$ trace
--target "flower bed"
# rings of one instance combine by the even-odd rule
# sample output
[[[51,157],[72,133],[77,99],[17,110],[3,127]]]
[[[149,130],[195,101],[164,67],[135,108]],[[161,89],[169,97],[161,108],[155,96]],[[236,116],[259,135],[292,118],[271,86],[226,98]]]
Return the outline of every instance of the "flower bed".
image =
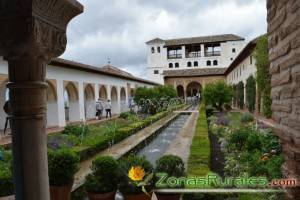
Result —
[[[210,118],[210,131],[218,137],[221,144],[221,148],[225,156],[225,177],[265,177],[269,180],[282,178],[281,167],[283,163],[283,158],[280,145],[277,138],[273,135],[271,129],[260,126],[257,127],[251,114],[247,113],[243,114],[239,113],[223,113],[222,115],[216,114]],[[274,194],[241,194],[237,196],[239,200],[248,199],[246,200],[280,199],[282,195]],[[228,124],[220,123],[228,120]]]
[[[173,111],[179,109],[183,107],[183,105],[178,105],[180,106],[175,106],[165,111],[152,115],[145,117],[141,117],[133,116],[129,114],[123,114],[123,118],[118,118],[114,120],[98,125],[78,126],[67,126],[63,132],[54,135],[50,135],[48,139],[48,147],[55,149],[60,148],[66,146],[70,148],[74,151],[79,154],[81,161],[85,160],[110,146],[119,142],[140,130],[146,127],[162,118],[166,116]]]

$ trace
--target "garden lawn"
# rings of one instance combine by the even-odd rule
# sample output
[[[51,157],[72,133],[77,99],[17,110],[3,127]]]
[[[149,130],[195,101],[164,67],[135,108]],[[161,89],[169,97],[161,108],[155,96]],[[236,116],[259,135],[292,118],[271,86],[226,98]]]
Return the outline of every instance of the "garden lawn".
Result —
[[[205,105],[203,104],[202,103],[199,109],[199,115],[196,127],[196,131],[190,148],[190,154],[188,162],[187,171],[188,176],[205,176],[210,170],[209,166],[210,160],[210,142],[208,134],[208,128],[206,116],[206,112]]]

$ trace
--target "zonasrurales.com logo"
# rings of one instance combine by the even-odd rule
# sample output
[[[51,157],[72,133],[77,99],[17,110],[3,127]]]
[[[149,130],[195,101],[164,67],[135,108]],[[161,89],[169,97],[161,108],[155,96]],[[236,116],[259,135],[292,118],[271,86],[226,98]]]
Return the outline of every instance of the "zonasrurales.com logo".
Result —
[[[206,176],[200,177],[168,177],[168,175],[164,173],[158,173],[154,175],[159,179],[155,184],[156,188],[160,189],[167,188],[183,188],[181,187],[188,188],[257,188],[280,187],[293,187],[297,185],[296,179],[290,179],[274,180],[270,181],[265,177],[228,177],[222,178],[217,174],[211,173]]]

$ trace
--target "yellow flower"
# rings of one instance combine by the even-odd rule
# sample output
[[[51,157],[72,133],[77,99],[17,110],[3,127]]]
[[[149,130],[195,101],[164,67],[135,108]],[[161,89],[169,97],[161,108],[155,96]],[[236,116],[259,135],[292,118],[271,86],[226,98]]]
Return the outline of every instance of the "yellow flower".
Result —
[[[138,166],[134,166],[129,170],[128,175],[128,176],[131,180],[135,181],[139,181],[143,180],[143,179],[145,175],[145,173],[144,169]]]

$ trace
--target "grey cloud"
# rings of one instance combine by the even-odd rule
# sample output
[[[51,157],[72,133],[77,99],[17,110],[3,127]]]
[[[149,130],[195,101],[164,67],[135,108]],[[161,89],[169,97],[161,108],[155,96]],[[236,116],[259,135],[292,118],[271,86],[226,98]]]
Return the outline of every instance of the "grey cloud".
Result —
[[[62,57],[97,66],[101,66],[107,64],[107,57],[111,58],[113,64],[129,71],[135,74],[145,77],[146,61],[146,48],[145,41],[156,37],[167,38],[229,33],[235,33],[250,39],[266,32],[266,15],[265,0],[216,0],[212,1],[204,0],[79,0],[85,7],[85,12],[81,15],[72,21],[68,29],[68,43],[67,50]]]

